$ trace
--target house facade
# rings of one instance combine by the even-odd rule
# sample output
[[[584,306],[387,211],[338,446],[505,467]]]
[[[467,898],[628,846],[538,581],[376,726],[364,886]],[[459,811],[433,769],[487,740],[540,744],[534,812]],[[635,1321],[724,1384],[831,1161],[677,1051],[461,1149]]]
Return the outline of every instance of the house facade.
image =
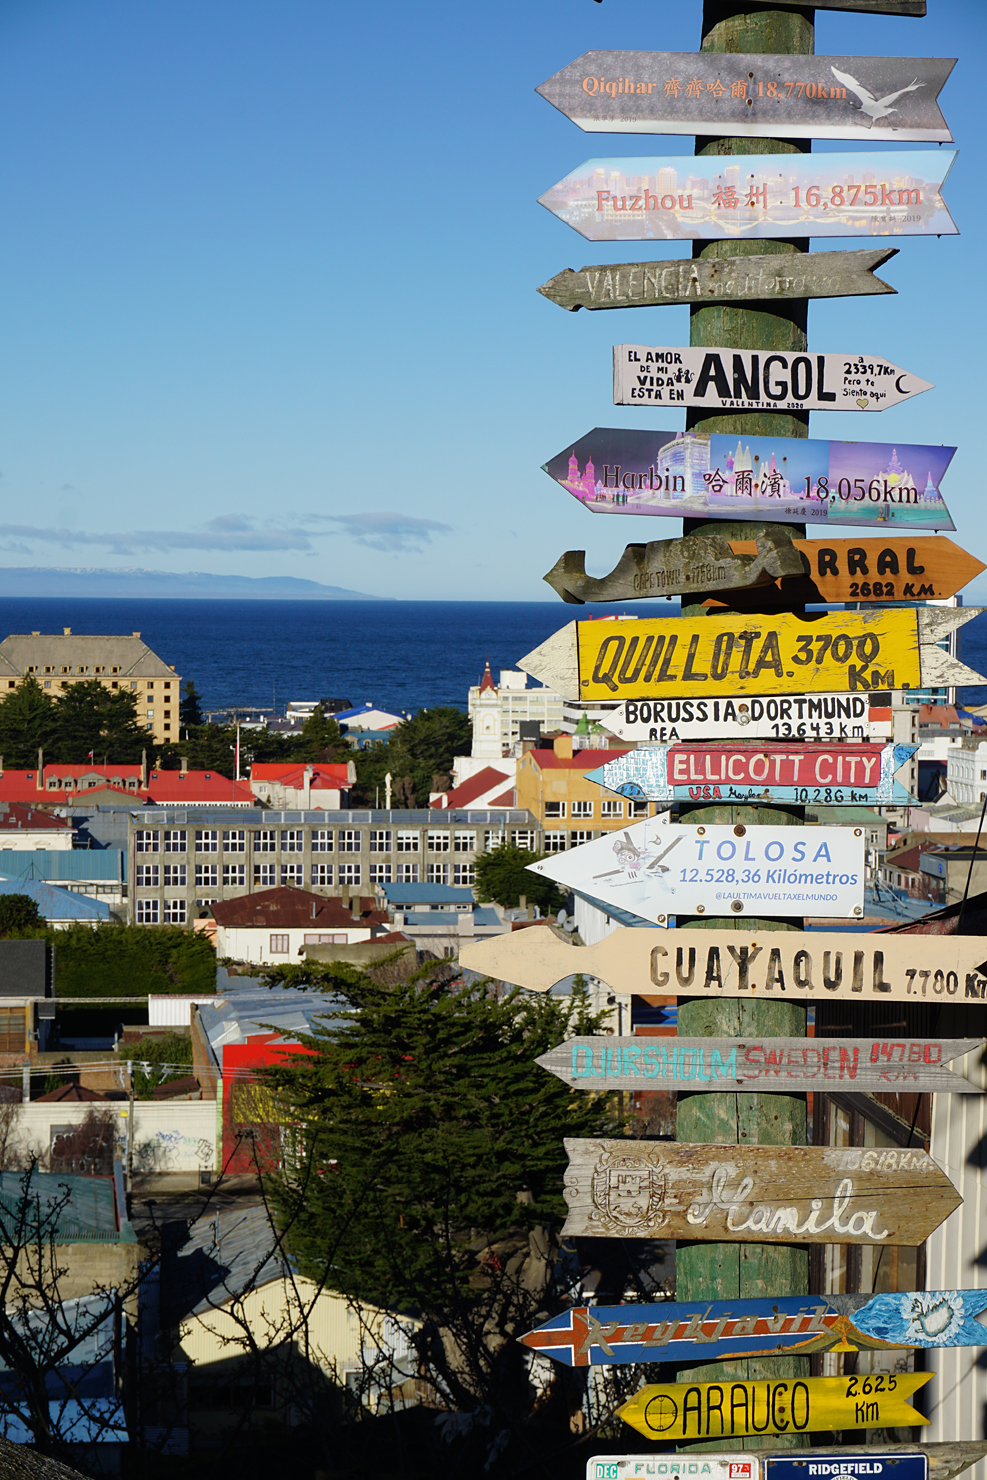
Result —
[[[555,739],[552,750],[536,748],[524,751],[517,764],[516,794],[518,806],[531,814],[543,832],[543,852],[560,852],[653,814],[654,804],[636,802],[608,793],[596,783],[586,779],[586,773],[624,754],[626,750],[575,749],[572,735],[564,734]]]

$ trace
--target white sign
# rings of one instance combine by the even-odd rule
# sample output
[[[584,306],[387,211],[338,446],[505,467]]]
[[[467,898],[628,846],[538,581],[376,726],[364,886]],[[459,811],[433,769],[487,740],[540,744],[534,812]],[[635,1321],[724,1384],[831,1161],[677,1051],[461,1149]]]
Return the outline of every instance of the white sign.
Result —
[[[747,697],[735,699],[667,699],[628,701],[599,717],[605,729],[625,740],[655,743],[671,743],[688,740],[770,739],[775,740],[870,740],[868,694],[832,693],[786,697]]]
[[[682,1455],[657,1453],[627,1456],[599,1456],[587,1461],[586,1480],[759,1480],[760,1468],[758,1459],[752,1455],[737,1453],[727,1455],[690,1452]]]
[[[788,410],[881,411],[934,387],[879,356],[848,354],[798,354],[709,347],[658,347],[626,344],[613,346],[613,399],[615,405],[686,405],[718,410]]]
[[[865,840],[863,828],[828,826],[801,827],[729,824],[663,824],[653,817],[528,866],[532,871],[607,904],[612,904],[664,927],[671,915],[803,916],[853,919],[863,915],[864,852]]]

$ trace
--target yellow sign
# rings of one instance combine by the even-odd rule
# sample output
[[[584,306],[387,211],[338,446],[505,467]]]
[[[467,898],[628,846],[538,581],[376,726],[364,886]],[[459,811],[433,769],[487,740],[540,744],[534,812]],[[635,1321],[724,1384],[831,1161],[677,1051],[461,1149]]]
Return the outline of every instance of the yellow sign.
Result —
[[[921,686],[918,622],[915,610],[881,609],[850,613],[828,613],[816,619],[787,614],[577,622],[579,699],[632,699],[670,694],[677,698],[895,689]]]
[[[879,1427],[908,1427],[929,1422],[906,1400],[935,1374],[925,1372],[818,1378],[710,1383],[645,1385],[616,1415],[647,1437],[663,1441],[718,1440],[766,1434]]]

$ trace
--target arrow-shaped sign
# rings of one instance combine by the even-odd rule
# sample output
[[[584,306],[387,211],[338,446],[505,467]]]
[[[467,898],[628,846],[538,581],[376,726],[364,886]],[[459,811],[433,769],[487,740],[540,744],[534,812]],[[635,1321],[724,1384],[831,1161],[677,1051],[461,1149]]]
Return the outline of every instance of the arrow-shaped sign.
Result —
[[[922,18],[927,15],[927,0],[816,0],[815,9],[851,11],[889,16],[896,15]]]
[[[796,1094],[831,1087],[854,1093],[979,1093],[977,1085],[944,1067],[951,1060],[984,1047],[984,1040],[895,1039],[888,1035],[881,1038],[779,1038],[587,1037],[571,1039],[536,1059],[539,1064],[574,1089],[593,1091],[736,1091]]]
[[[934,387],[879,356],[850,353],[797,354],[711,347],[678,347],[619,344],[613,347],[613,400],[615,405],[649,406],[686,405],[713,411],[802,410],[881,411]]]
[[[889,532],[893,524],[908,530],[955,528],[939,489],[956,448],[944,446],[742,436],[734,434],[606,428],[595,428],[551,458],[542,469],[593,513],[644,514],[671,517],[807,521],[814,526],[878,524]],[[678,393],[684,405],[685,389]]]
[[[646,1385],[615,1414],[648,1438],[669,1442],[729,1439],[764,1434],[898,1426],[907,1427],[930,1422],[906,1401],[936,1374],[929,1372],[863,1376],[711,1383]],[[870,1391],[863,1392],[866,1380]]]
[[[936,101],[955,64],[955,59],[758,54],[595,51],[585,53],[535,90],[585,131],[654,134],[728,134],[739,137],[869,140],[879,137],[912,142],[951,142],[952,137]]]
[[[715,998],[790,998],[804,1004],[820,1001],[862,1002],[875,1006],[892,1002],[961,1002],[966,1005],[987,1000],[987,937],[821,932],[775,932],[712,930],[620,928],[595,945],[576,947],[546,927],[503,935],[461,947],[459,963],[467,969],[532,990],[545,991],[576,973],[595,976],[619,994],[671,994]]]
[[[918,744],[840,744],[833,746],[797,742],[782,745],[718,744],[706,745],[687,742],[633,749],[587,773],[585,779],[637,801],[712,801],[739,804],[774,802],[832,805],[909,805],[915,801],[907,787],[895,779],[895,772],[912,760]]]
[[[925,607],[917,609],[892,608],[802,616],[791,613],[747,617],[728,613],[686,618],[650,618],[570,623],[518,662],[518,666],[570,701],[652,699],[670,694],[682,699],[745,695],[878,690],[981,684],[987,681],[939,647],[953,629],[978,616],[983,609]]]
[[[597,265],[559,272],[537,291],[569,311],[720,302],[734,303],[892,294],[898,290],[871,274],[898,251],[897,247],[874,249],[699,259]]]
[[[717,739],[850,741],[883,738],[888,732],[887,708],[883,720],[873,719],[866,694],[819,694],[806,696],[697,700],[657,699],[653,701],[630,701],[601,714],[601,725],[620,738],[634,742],[668,743]]]
[[[569,1209],[564,1236],[726,1241],[838,1243],[919,1246],[963,1201],[947,1176],[923,1150],[779,1146],[746,1146],[565,1138],[564,1145],[569,1158],[564,1195]]]
[[[958,151],[940,150],[885,153],[642,157],[588,160],[538,198],[538,202],[588,240],[600,241],[892,236],[957,234],[957,229],[939,193]]]
[[[987,1328],[974,1318],[987,1310],[987,1290],[951,1290],[870,1295],[832,1295],[609,1306],[575,1307],[519,1338],[528,1348],[569,1366],[662,1362],[678,1365],[743,1357],[853,1349],[922,1348],[987,1345]]]

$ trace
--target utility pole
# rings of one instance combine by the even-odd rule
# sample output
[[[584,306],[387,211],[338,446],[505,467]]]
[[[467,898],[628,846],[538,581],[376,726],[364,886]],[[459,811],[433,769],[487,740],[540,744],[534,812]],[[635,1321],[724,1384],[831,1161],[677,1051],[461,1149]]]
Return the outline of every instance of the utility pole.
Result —
[[[677,1300],[724,1299],[808,1294],[809,1260],[806,1245],[706,1242],[677,1246]],[[680,1142],[752,1145],[805,1145],[807,1125],[805,1097],[752,1094],[695,1094],[678,1098],[677,1138]],[[704,0],[701,50],[707,52],[810,54],[814,51],[813,8],[760,4],[757,0]],[[754,308],[723,303],[691,309],[690,345],[802,352],[806,347],[807,299],[794,299]],[[794,1037],[806,1035],[806,1009],[789,1001],[679,999],[678,1032],[685,1036],[741,1037],[751,1034]],[[750,412],[712,415],[687,411],[687,428],[704,432],[760,436],[808,437],[808,414]],[[809,1358],[787,1356],[690,1367],[678,1377],[688,1381],[807,1377]],[[798,825],[804,822],[804,808],[717,806],[680,808],[680,816],[696,823]],[[808,152],[810,143],[778,139],[696,138],[697,155],[770,154]],[[808,239],[784,241],[744,240],[694,244],[694,256],[703,258],[808,252]],[[800,920],[678,919],[689,929],[779,930],[803,928],[801,921]],[[750,522],[684,520],[683,533],[701,532],[751,540],[763,526]],[[744,1448],[806,1446],[810,1436],[786,1435],[744,1441]],[[702,594],[681,609],[683,616],[703,616]],[[751,592],[737,610],[758,612],[757,597]],[[736,1440],[701,1443],[703,1449],[736,1448]],[[787,525],[793,536],[804,536],[804,525]]]

